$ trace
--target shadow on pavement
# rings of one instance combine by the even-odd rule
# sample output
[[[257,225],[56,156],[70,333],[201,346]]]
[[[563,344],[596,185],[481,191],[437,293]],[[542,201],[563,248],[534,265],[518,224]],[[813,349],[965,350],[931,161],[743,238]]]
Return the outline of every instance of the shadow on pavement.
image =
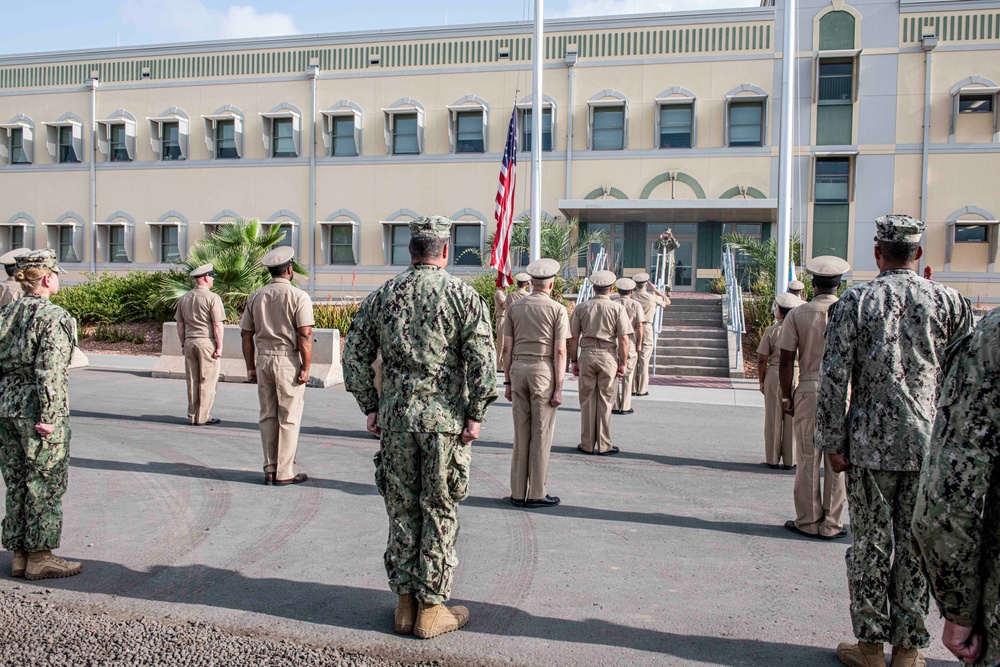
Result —
[[[564,502],[557,508],[539,511],[555,518],[598,520],[730,533],[738,535],[795,540],[807,539],[789,532],[780,524],[771,525],[726,521],[716,521],[657,512],[641,512],[574,506],[570,502]],[[71,467],[132,473],[159,474],[235,483],[263,485],[261,472],[216,468],[184,463],[166,462],[138,463],[71,457]],[[378,492],[374,484],[345,481],[310,476],[308,485],[358,496],[376,496]],[[513,507],[505,499],[477,496],[471,496],[462,502],[466,506],[517,512],[530,511]],[[844,545],[846,541],[832,541],[830,543]]]
[[[45,581],[47,587],[83,593],[113,595],[165,603],[205,605],[354,630],[375,632],[392,638],[392,614],[396,599],[390,591],[274,578],[247,578],[238,572],[203,565],[155,566],[145,573],[108,561],[84,560],[84,574],[70,579]],[[575,620],[538,616],[508,605],[480,602],[470,602],[471,619],[467,631],[473,633],[617,647],[666,655],[698,663],[731,666],[838,665],[834,650],[791,644],[698,635],[682,635],[654,629],[633,627],[595,618]],[[438,641],[443,654],[461,635],[455,635]],[[948,663],[928,659],[928,666],[942,667]],[[420,640],[399,638],[400,643]],[[9,553],[1,557],[9,565]]]

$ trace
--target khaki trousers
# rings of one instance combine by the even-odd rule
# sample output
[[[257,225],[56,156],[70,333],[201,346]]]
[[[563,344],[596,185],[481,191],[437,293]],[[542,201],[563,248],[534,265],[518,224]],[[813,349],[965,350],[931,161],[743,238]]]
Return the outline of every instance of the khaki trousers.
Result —
[[[505,316],[496,318],[496,341],[497,363],[497,368],[502,370],[504,367],[504,344],[505,336],[503,332],[506,318]]]
[[[793,418],[785,413],[782,406],[779,376],[779,371],[777,367],[767,366],[764,384],[765,417],[764,426],[765,459],[768,465],[775,465],[782,463],[787,466],[795,465],[795,444]]]
[[[829,455],[825,455],[814,447],[814,437],[817,381],[801,381],[793,395],[794,412],[793,425],[798,454],[798,460],[793,492],[796,515],[796,526],[803,532],[828,536],[838,534],[843,528],[842,516],[846,502],[845,474],[832,472]],[[820,472],[822,462],[824,468],[822,482]]]
[[[630,340],[630,346],[625,375],[616,382],[613,410],[618,411],[626,411],[631,410],[631,405],[633,392],[634,380],[637,369],[639,356],[635,351],[634,341]]]
[[[618,356],[615,350],[595,348],[586,348],[579,354],[579,397],[581,408],[581,448],[588,453],[593,451],[604,452],[610,450],[612,446],[610,432],[611,413],[614,397]]]
[[[555,385],[555,376],[552,361],[519,361],[515,357],[510,366],[510,375],[514,432],[510,481],[512,498],[519,500],[531,499],[536,500],[545,498],[548,466],[557,411],[550,403]]]
[[[655,342],[654,337],[652,323],[643,323],[643,342],[642,349],[640,350],[633,382],[633,394],[644,394],[648,392],[649,382],[649,367]]]
[[[216,347],[214,342],[207,338],[197,338],[195,339],[186,339],[184,345],[185,369],[187,386],[188,404],[187,418],[190,424],[203,424],[209,420],[216,393],[219,373],[219,361],[213,357]]]
[[[280,354],[258,353],[257,358],[258,392],[260,408],[259,424],[264,456],[264,472],[275,472],[277,480],[288,480],[295,476],[294,466],[306,385],[296,382],[300,367],[298,353],[293,357]]]

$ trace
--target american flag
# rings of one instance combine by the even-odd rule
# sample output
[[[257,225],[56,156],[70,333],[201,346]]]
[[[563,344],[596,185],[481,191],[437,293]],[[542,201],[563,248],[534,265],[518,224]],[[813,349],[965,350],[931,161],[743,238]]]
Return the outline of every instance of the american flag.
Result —
[[[498,274],[496,284],[498,288],[504,288],[514,283],[510,258],[510,243],[513,224],[513,212],[516,172],[517,127],[515,108],[512,114],[499,177],[495,216],[497,227],[494,237],[490,263],[491,267],[497,269]]]

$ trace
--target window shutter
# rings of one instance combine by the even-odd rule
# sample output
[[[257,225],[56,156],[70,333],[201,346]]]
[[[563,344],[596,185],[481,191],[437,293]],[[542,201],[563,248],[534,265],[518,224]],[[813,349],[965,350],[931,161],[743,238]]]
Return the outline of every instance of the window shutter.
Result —
[[[318,224],[320,234],[320,238],[319,242],[322,261],[320,262],[323,264],[331,264],[330,249],[331,227],[333,226],[329,224]]]
[[[136,122],[127,119],[124,124],[125,126],[125,147],[128,158],[130,161],[135,160],[136,148]]]
[[[354,222],[351,224],[352,232],[352,239],[354,254],[354,260],[355,264],[361,264],[361,226],[359,222]]]
[[[190,130],[190,124],[188,119],[178,118],[178,124],[179,144],[182,157],[188,159],[189,140]]]
[[[54,163],[58,160],[58,140],[60,128],[46,125],[46,149]]]
[[[322,120],[321,133],[325,156],[332,156],[333,138],[333,126],[334,120],[332,116],[325,113],[321,113],[320,116]]]
[[[135,248],[135,226],[129,223],[124,225],[124,236],[126,257],[129,263],[134,262]]]
[[[593,147],[594,116],[594,105],[588,105],[587,137],[587,149],[592,151]],[[537,141],[536,137],[532,137],[532,142]]]
[[[234,132],[237,155],[241,158],[243,157],[243,118],[236,116],[234,119]]]
[[[98,258],[107,263],[110,259],[109,254],[109,233],[107,225],[99,225],[97,228],[96,240],[97,246]],[[74,229],[74,247],[76,247],[76,232]],[[83,257],[78,253],[77,253],[78,257]]]
[[[394,114],[386,112],[384,112],[384,135],[386,151],[386,154],[392,154],[392,134],[394,126]]]
[[[360,156],[363,154],[362,148],[363,126],[363,117],[360,112],[354,111],[354,126],[355,142],[356,154]]]
[[[83,246],[84,238],[83,227],[83,223],[76,223],[72,225],[73,243],[74,250],[78,262],[82,262],[84,257]],[[55,227],[57,235],[59,229]]]
[[[25,247],[30,248],[35,248],[35,227],[33,223],[27,223],[24,227],[24,241]]]
[[[205,119],[205,139],[207,148],[209,153],[210,159],[216,159],[215,140],[215,136],[216,124],[214,119]]]
[[[417,120],[418,126],[417,131],[418,151],[419,155],[424,153],[424,128],[425,124],[424,117],[424,113],[421,109],[417,109]]]
[[[9,128],[0,128],[0,163],[5,164],[9,164],[10,160],[10,135],[11,133]]]
[[[163,259],[161,252],[161,243],[163,230],[163,226],[158,223],[147,223],[149,230],[149,249],[154,263],[161,263]]]
[[[301,120],[300,115],[296,114],[292,116],[293,139],[296,157],[302,156],[301,145]]]
[[[622,107],[623,113],[623,137],[622,146],[623,150],[627,150],[629,147],[630,108],[629,100],[626,99]]]
[[[724,128],[723,145],[727,147],[729,146],[730,136],[730,116],[731,98],[727,97],[725,101]]]
[[[163,124],[161,121],[154,120],[150,122],[150,142],[151,148],[157,160],[162,159],[162,146]]]
[[[83,128],[82,124],[74,123],[72,126],[72,145],[78,161],[84,161],[85,159],[83,148]]]
[[[262,140],[266,157],[273,157],[272,153],[273,141],[273,118],[265,116],[261,120],[261,124]]]
[[[103,155],[106,161],[110,161],[110,152],[109,129],[108,123],[98,123],[97,132],[98,151]]]

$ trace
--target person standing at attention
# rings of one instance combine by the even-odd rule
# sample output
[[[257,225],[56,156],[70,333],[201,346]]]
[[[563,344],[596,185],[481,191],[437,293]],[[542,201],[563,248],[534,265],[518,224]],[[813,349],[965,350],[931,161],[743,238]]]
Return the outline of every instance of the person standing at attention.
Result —
[[[53,250],[37,250],[17,257],[15,276],[23,289],[23,297],[4,308],[0,317],[0,467],[6,487],[6,513],[2,525],[2,545],[14,553],[11,576],[35,580],[73,576],[82,572],[82,563],[63,560],[52,553],[60,544],[63,523],[62,500],[68,485],[70,435],[68,398],[69,366],[75,342],[75,324],[69,313],[48,300],[59,291],[61,270]]]
[[[784,412],[781,399],[781,389],[779,380],[780,354],[777,342],[785,316],[794,308],[804,303],[797,297],[789,292],[775,297],[776,323],[766,328],[757,349],[758,359],[757,366],[760,390],[764,396],[765,406],[764,438],[765,444],[765,460],[768,468],[777,469],[780,463],[785,470],[790,470],[795,464],[795,445],[792,416]],[[797,379],[793,370],[793,392]]]
[[[257,385],[260,408],[259,426],[264,454],[264,484],[279,486],[307,482],[308,475],[295,472],[295,458],[312,353],[313,308],[308,294],[290,283],[294,274],[293,249],[284,245],[263,256],[262,263],[271,274],[271,282],[249,296],[240,324],[243,356],[246,364],[248,381]]]
[[[447,607],[457,560],[455,545],[459,529],[458,504],[468,496],[472,441],[478,438],[489,405],[497,399],[496,358],[488,305],[471,285],[447,273],[452,221],[435,215],[410,222],[412,267],[383,284],[363,301],[346,336],[344,355],[344,383],[367,418],[367,429],[380,437],[380,448],[375,457],[375,481],[389,517],[389,535],[384,560],[391,590],[399,596],[394,618],[394,631],[427,639],[465,627],[470,611],[462,606]],[[371,365],[379,348],[384,359],[382,394],[375,393]]]
[[[842,517],[846,499],[844,476],[833,469],[829,458],[817,453],[813,438],[816,415],[816,392],[824,348],[824,338],[829,309],[835,304],[842,277],[851,267],[845,260],[834,256],[820,256],[807,261],[806,269],[812,274],[816,296],[813,300],[794,309],[785,317],[777,343],[780,353],[779,376],[783,408],[793,419],[797,466],[793,494],[796,518],[785,522],[785,528],[805,537],[824,539],[837,539],[845,536]],[[792,392],[796,356],[799,364],[799,382]],[[821,482],[821,463],[825,469]]]
[[[609,271],[598,271],[589,278],[595,295],[575,309],[570,321],[572,337],[568,346],[573,375],[579,377],[579,398],[581,409],[581,441],[577,448],[583,454],[614,455],[619,453],[619,448],[611,443],[610,426],[616,379],[622,378],[626,373],[629,343],[628,336],[633,332],[625,307],[609,298],[611,286],[615,281],[615,274]]]
[[[532,291],[528,296],[511,304],[505,326],[505,348],[503,355],[505,362],[505,397],[512,402],[514,430],[511,470],[511,503],[518,507],[552,507],[559,504],[560,499],[548,495],[546,490],[547,472],[558,406],[562,404],[562,395],[567,359],[567,340],[570,336],[570,326],[566,308],[551,298],[554,279],[560,268],[559,262],[552,259],[540,259],[528,265],[525,272],[531,277]]]
[[[880,272],[875,279],[848,289],[830,312],[817,399],[815,443],[838,475],[846,471],[853,544],[846,553],[850,610],[856,643],[841,642],[836,651],[842,663],[854,667],[884,665],[883,643],[892,645],[892,667],[920,667],[926,663],[918,649],[929,646],[930,638],[924,623],[929,604],[928,588],[922,560],[911,533],[922,464],[929,448],[946,348],[971,331],[972,311],[967,299],[951,288],[918,276],[924,222],[906,215],[889,215],[877,218],[874,257]]]
[[[219,360],[222,356],[225,312],[221,298],[211,290],[215,274],[213,264],[204,264],[189,273],[195,280],[195,288],[186,293],[178,302],[175,314],[178,335],[184,355],[188,397],[188,422],[193,425],[217,425],[221,420],[210,416],[215,397],[219,373]]]
[[[635,410],[631,409],[634,377],[636,371],[639,351],[643,348],[644,338],[645,312],[641,305],[630,296],[634,293],[636,285],[632,279],[622,278],[615,282],[619,297],[618,301],[626,310],[633,332],[629,337],[630,343],[628,353],[628,362],[625,374],[617,384],[612,413],[620,415],[633,414]]]

